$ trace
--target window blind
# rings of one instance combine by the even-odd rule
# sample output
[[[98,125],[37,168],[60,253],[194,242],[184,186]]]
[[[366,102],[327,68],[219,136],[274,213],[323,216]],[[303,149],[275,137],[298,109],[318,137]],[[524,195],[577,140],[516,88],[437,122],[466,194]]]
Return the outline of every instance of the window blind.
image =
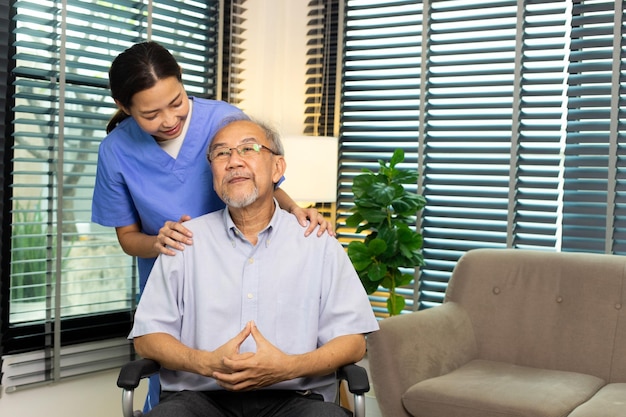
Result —
[[[418,272],[418,280],[406,290],[406,296],[414,298],[413,310],[440,304],[451,273],[459,257],[467,251],[478,247],[509,247],[548,250],[576,250],[621,253],[624,247],[623,123],[624,2],[598,1],[477,0],[473,1],[380,1],[348,0],[346,7],[342,88],[339,215],[347,215],[351,205],[351,178],[362,168],[376,169],[376,159],[389,159],[394,148],[402,147],[407,155],[406,166],[419,171],[418,192],[425,196],[428,203],[416,222],[423,234],[425,266]],[[342,239],[360,238],[343,226],[337,226]]]
[[[479,247],[498,247],[555,248],[558,210],[560,156],[562,135],[562,114],[565,18],[565,2],[538,3],[513,1],[452,3],[435,1],[430,3],[427,61],[424,126],[424,194],[428,203],[423,215],[426,265],[422,271],[420,300],[425,304],[443,301],[438,289],[444,289],[457,259],[468,250]]]
[[[604,253],[625,253],[624,218],[624,130],[623,126],[624,106],[624,72],[626,68],[624,58],[624,5],[622,1],[589,1],[573,3],[570,52],[571,56],[568,71],[567,99],[567,140],[565,150],[565,164],[563,220],[563,250],[588,251]]]
[[[122,0],[104,3],[76,0],[66,0],[61,2],[24,0],[12,4],[15,16],[14,45],[15,51],[13,120],[15,132],[13,138],[11,183],[10,256],[4,257],[3,270],[10,271],[8,312],[3,311],[3,340],[4,354],[12,353],[11,364],[19,363],[20,352],[41,351],[44,364],[27,383],[57,379],[68,374],[61,350],[61,346],[105,340],[116,340],[130,354],[128,342],[123,338],[129,331],[136,290],[136,274],[133,259],[122,252],[112,228],[105,228],[89,223],[98,145],[105,134],[105,124],[114,111],[114,104],[109,96],[107,71],[115,56],[136,42],[154,39],[172,52],[183,69],[183,81],[189,94],[204,97],[215,97],[217,72],[217,40],[219,3],[215,1],[158,0],[146,2]],[[71,360],[72,374],[84,364],[84,372],[89,371],[90,345],[86,345],[78,363]],[[100,350],[93,348],[99,352],[115,352],[111,360],[100,361],[114,367],[126,360],[117,348]],[[6,369],[4,376],[7,381],[22,381],[13,374],[25,367],[13,366]]]
[[[336,99],[338,57],[339,13],[340,5],[338,0],[311,0],[308,5],[310,18],[308,22],[307,42],[307,63],[305,124],[304,133],[315,136],[335,136],[336,112]]]
[[[7,138],[11,136],[12,126],[8,118],[7,111],[7,101],[6,97],[10,96],[12,92],[9,79],[11,52],[10,34],[11,30],[11,11],[9,0],[0,0],[0,149],[3,150],[0,162],[2,168],[0,172],[4,173],[6,152],[4,150],[7,142]],[[6,326],[5,312],[8,311],[8,283],[5,283],[3,279],[0,279],[0,357],[3,352],[3,347],[1,341],[1,337],[3,330]],[[4,175],[0,173],[0,207],[2,207],[0,213],[4,213],[7,206],[4,202],[5,188]],[[5,252],[5,245],[6,239],[0,239],[0,254]],[[0,234],[5,229],[5,222],[0,222]],[[0,265],[0,276],[4,275],[2,267]]]
[[[241,96],[242,90],[240,86],[243,81],[243,69],[241,65],[243,61],[242,54],[244,50],[243,45],[245,40],[243,24],[247,10],[244,6],[246,0],[226,0],[224,6],[224,25],[222,45],[222,78],[221,99],[234,105],[238,105],[242,101]]]
[[[338,218],[337,230],[340,240],[345,243],[362,237],[346,226],[345,221],[353,207],[351,186],[352,180],[364,168],[377,171],[379,159],[389,160],[395,148],[403,148],[405,152],[404,168],[417,170],[421,67],[422,5],[415,1],[347,1],[345,11],[345,17],[340,126]],[[380,316],[385,315],[387,294],[382,290],[370,296],[375,313]],[[407,309],[413,309],[413,288],[402,288],[397,291],[407,298]]]

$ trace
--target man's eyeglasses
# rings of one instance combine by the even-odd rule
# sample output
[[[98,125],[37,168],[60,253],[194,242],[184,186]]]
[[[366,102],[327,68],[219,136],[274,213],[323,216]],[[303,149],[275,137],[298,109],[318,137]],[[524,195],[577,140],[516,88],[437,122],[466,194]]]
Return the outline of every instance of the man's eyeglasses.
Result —
[[[261,151],[263,149],[268,151],[274,155],[279,155],[271,149],[263,145],[256,143],[244,143],[232,148],[226,147],[219,147],[212,150],[207,156],[209,162],[220,161],[226,161],[230,159],[233,150],[236,150],[239,155],[243,158],[248,158],[257,156]]]

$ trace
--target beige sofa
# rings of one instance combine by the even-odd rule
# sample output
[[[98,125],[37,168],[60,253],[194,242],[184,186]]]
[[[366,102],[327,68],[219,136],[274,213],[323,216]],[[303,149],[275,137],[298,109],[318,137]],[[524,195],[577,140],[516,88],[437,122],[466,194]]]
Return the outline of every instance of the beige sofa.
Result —
[[[548,252],[513,249],[480,249],[469,251],[460,259],[454,271],[442,305],[425,310],[382,320],[380,330],[368,336],[370,376],[381,412],[386,417],[615,417],[626,416],[626,257],[610,255]]]

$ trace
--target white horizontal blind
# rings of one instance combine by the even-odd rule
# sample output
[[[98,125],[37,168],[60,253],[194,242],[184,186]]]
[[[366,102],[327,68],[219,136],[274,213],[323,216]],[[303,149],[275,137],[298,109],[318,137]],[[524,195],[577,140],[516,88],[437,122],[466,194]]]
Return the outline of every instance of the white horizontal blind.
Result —
[[[344,243],[360,237],[344,224],[353,203],[351,187],[354,176],[359,175],[363,167],[374,171],[378,170],[378,159],[389,159],[397,147],[405,149],[405,161],[402,166],[409,169],[417,169],[421,69],[422,7],[420,2],[401,0],[385,1],[348,1],[345,10],[345,19],[341,105],[339,195],[337,204],[338,214],[337,232]],[[382,287],[380,291],[370,296],[376,315],[385,315],[387,294]],[[413,304],[413,288],[405,288],[397,291],[407,297],[407,309],[411,309]]]
[[[402,147],[408,155],[406,165],[419,171],[418,190],[428,202],[417,223],[424,236],[425,265],[420,271],[419,282],[407,290],[407,298],[415,288],[415,310],[440,303],[456,260],[468,250],[481,247],[510,247],[555,250],[593,250],[619,253],[623,245],[622,163],[624,150],[620,136],[623,107],[623,2],[601,1],[476,0],[461,1],[347,1],[346,28],[342,90],[340,175],[341,181],[340,214],[347,215],[351,205],[351,179],[362,168],[377,169],[377,159],[388,160],[394,148]],[[348,240],[358,237],[339,225],[340,238]],[[392,10],[407,9],[406,17],[394,15]]]
[[[3,158],[1,163],[2,167],[2,172],[5,172],[5,150],[11,134],[11,124],[7,122],[7,98],[11,93],[9,77],[11,53],[10,29],[11,27],[10,0],[0,0],[0,148],[2,151]],[[3,352],[3,348],[1,340],[2,336],[2,329],[6,327],[7,323],[7,317],[8,299],[9,282],[0,276],[0,357]],[[5,187],[4,176],[0,176],[2,187],[0,187],[0,207],[2,207],[1,213],[5,212],[6,202],[6,191]],[[7,253],[6,243],[6,239],[0,239],[0,253]],[[4,237],[7,226],[5,222],[0,222],[0,230]],[[0,273],[4,276],[8,275],[4,271],[3,265],[0,264]]]
[[[124,338],[117,338],[100,341],[66,346],[60,349],[59,378],[65,378],[95,372],[118,367],[129,360],[129,355],[131,351],[130,342]],[[48,364],[50,358],[45,349],[4,356],[1,369],[3,376],[2,384],[8,392],[13,392],[20,387],[46,384],[54,377]]]
[[[306,110],[304,134],[316,136],[335,136],[336,113],[335,109],[337,82],[337,66],[339,18],[340,5],[338,0],[310,0],[308,4],[309,14],[307,37]]]
[[[581,251],[626,253],[624,197],[625,180],[624,171],[624,128],[625,84],[624,75],[626,68],[624,54],[624,5],[622,1],[612,1],[575,2],[573,6],[571,53],[568,87],[567,142],[565,153],[565,173],[563,223],[563,250]]]
[[[420,300],[425,304],[441,302],[441,294],[457,259],[468,250],[480,247],[556,248],[559,187],[559,172],[562,137],[562,111],[566,22],[564,2],[479,1],[458,2],[432,1],[430,17],[424,136],[424,194],[428,202],[423,217],[426,265],[422,271]]]
[[[244,80],[244,72],[241,65],[243,61],[242,55],[245,50],[244,45],[245,40],[243,24],[246,20],[245,16],[247,11],[245,7],[246,0],[226,0],[224,7],[224,25],[222,45],[223,52],[222,67],[223,67],[222,74],[221,99],[234,105],[238,105],[242,100],[241,96],[242,90],[240,86]]]
[[[520,62],[516,67],[516,91],[513,98],[511,149],[515,156],[510,165],[510,176],[516,182],[509,185],[509,226],[507,230],[507,246],[528,249],[559,249],[562,202],[564,124],[566,111],[566,73],[571,15],[571,5],[566,1],[528,1],[517,5],[517,43],[516,60]]]
[[[105,134],[105,125],[115,109],[108,90],[108,69],[115,56],[136,42],[151,40],[159,42],[173,53],[183,69],[183,79],[189,94],[214,98],[217,78],[217,53],[218,1],[158,0],[148,2],[120,0],[104,3],[77,0],[53,1],[20,0],[15,3],[15,85],[12,191],[11,280],[7,331],[4,336],[4,354],[43,349],[46,366],[45,379],[62,377],[60,347],[67,344],[125,336],[129,330],[136,289],[136,276],[133,259],[122,252],[112,228],[103,228],[89,222],[98,146]]]

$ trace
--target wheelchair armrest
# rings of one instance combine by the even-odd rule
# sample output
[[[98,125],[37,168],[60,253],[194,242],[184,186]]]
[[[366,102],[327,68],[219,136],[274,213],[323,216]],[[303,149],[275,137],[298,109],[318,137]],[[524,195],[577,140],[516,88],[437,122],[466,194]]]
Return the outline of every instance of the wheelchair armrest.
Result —
[[[157,373],[160,368],[160,364],[154,360],[148,359],[140,359],[126,363],[121,369],[118,377],[117,384],[118,387],[129,390],[133,390],[138,387],[141,379],[145,378]]]
[[[348,388],[351,393],[359,395],[362,395],[370,390],[370,387],[367,373],[365,368],[355,364],[348,364],[338,369],[337,374],[337,378],[340,380],[346,380],[348,384]]]

